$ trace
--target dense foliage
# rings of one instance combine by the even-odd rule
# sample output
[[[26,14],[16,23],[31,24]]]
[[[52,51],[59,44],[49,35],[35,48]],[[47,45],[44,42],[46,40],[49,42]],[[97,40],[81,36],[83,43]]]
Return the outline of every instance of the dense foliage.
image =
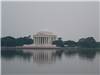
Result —
[[[9,36],[1,38],[1,46],[16,46],[16,39],[14,37]]]
[[[76,42],[72,40],[64,41],[63,42],[62,38],[58,38],[58,39],[52,42],[52,44],[56,45],[58,47],[75,47],[88,48],[100,48],[100,42],[96,42],[96,40],[92,37],[88,37],[86,38],[82,38],[78,40],[80,41]],[[1,46],[12,47],[19,46],[28,45],[33,43],[33,39],[31,39],[31,36],[22,37],[16,38],[9,36],[1,38]]]
[[[64,45],[67,45],[69,47],[74,47],[78,44],[74,41],[70,40],[66,41],[64,41]]]
[[[88,48],[95,48],[99,47],[100,49],[100,42],[96,42],[96,40],[92,37],[89,37],[85,38],[78,39],[80,40],[77,42],[71,40],[65,41],[59,39],[53,42],[53,44],[55,44],[57,46],[62,47],[66,46],[69,47],[75,47]]]
[[[53,41],[52,44],[54,44],[58,47],[64,47],[64,41],[63,43],[62,38],[58,38],[58,40]]]
[[[79,47],[83,47],[94,48],[96,47],[96,41],[93,37],[89,37],[87,38],[83,38],[79,40],[77,44],[78,44]]]
[[[1,46],[13,47],[16,46],[22,46],[26,44],[32,44],[33,43],[33,39],[30,38],[30,36],[26,37],[15,38],[10,36],[5,37],[1,38]]]

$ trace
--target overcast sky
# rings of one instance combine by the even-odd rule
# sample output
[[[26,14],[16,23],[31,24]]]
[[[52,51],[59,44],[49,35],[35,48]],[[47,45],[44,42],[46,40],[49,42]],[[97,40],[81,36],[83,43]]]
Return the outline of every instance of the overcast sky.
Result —
[[[16,37],[28,35],[32,35],[32,37],[34,33],[41,31],[49,31],[54,33],[61,37],[65,40],[72,40],[76,41],[83,37],[88,37],[92,36],[93,37],[97,40],[99,39],[99,3],[97,2],[12,2],[8,1],[10,2],[2,2],[2,36],[12,36]]]

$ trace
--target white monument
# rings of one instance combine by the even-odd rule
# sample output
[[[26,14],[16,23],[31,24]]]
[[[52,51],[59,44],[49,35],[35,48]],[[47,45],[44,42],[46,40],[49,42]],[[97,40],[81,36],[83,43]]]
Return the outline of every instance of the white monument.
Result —
[[[34,46],[39,47],[53,47],[55,45],[52,45],[52,42],[56,40],[57,37],[54,33],[45,31],[40,31],[42,32],[39,32],[33,35],[34,45]]]
[[[24,45],[23,48],[56,48],[56,46],[51,43],[56,40],[57,37],[54,33],[45,31],[40,31],[42,32],[37,32],[37,33],[33,35],[33,42],[34,40],[33,44],[29,45]]]

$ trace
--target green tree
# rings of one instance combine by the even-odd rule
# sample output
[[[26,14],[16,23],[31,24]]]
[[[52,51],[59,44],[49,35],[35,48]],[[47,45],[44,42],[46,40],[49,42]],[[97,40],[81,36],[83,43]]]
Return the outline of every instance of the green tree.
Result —
[[[17,38],[16,41],[16,46],[23,46],[24,45],[24,41],[26,41],[21,37],[19,38]]]
[[[8,36],[7,37],[1,38],[1,46],[16,46],[16,39],[14,37]]]
[[[33,39],[30,38],[30,36],[26,37],[15,38],[10,36],[5,37],[1,38],[1,46],[6,46],[7,47],[12,46],[10,47],[19,46],[24,46],[22,45],[27,44],[28,45],[33,43]]]
[[[64,41],[64,45],[67,45],[69,47],[75,47],[77,43],[75,41],[69,40],[68,41]]]
[[[28,45],[33,43],[33,38],[32,40],[29,36],[27,37],[21,37],[16,39],[16,45],[19,46],[23,46],[24,44]]]
[[[95,48],[96,46],[96,41],[93,37],[89,37],[87,38],[83,38],[78,41],[78,46],[81,47],[91,48]]]
[[[64,43],[62,39],[63,38],[58,38],[58,40],[53,41],[52,44],[56,45],[58,47],[64,47]]]
[[[96,42],[96,47],[99,48],[100,48],[100,42]]]

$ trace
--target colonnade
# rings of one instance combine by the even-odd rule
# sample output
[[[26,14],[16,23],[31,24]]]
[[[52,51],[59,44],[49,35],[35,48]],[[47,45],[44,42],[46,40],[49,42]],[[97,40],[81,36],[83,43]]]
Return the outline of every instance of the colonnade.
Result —
[[[43,45],[47,44],[51,44],[53,43],[51,42],[56,40],[56,37],[54,36],[41,36],[43,37],[39,36],[35,36],[34,39],[34,44],[37,45]]]

